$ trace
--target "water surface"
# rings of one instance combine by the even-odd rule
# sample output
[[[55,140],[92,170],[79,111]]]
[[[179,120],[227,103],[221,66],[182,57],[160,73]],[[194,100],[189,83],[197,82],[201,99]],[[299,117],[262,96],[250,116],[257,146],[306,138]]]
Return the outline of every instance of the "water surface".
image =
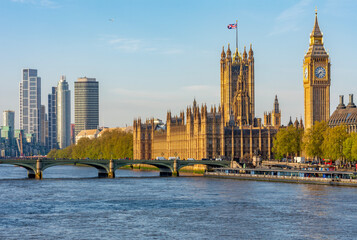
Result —
[[[57,166],[44,170],[44,180],[26,179],[27,173],[24,168],[0,165],[0,239],[209,239],[357,239],[357,188],[311,185],[214,179],[201,177],[160,178],[158,172],[144,172],[124,170],[117,170],[115,179],[98,179],[96,168],[69,166]]]

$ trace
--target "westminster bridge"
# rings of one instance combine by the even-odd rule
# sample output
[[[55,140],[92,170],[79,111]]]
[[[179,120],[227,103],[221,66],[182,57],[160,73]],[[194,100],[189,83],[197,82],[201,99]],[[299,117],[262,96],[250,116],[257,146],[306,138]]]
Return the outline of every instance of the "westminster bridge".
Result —
[[[94,167],[98,170],[98,177],[103,178],[115,178],[115,170],[128,165],[143,164],[151,165],[160,169],[160,176],[164,177],[169,176],[179,176],[179,170],[183,167],[190,166],[198,164],[205,165],[209,167],[231,167],[232,163],[231,161],[196,160],[139,160],[117,159],[64,159],[37,159],[17,158],[15,159],[0,159],[0,164],[8,164],[22,167],[28,170],[28,178],[42,179],[43,171],[48,168],[61,165],[84,165]]]

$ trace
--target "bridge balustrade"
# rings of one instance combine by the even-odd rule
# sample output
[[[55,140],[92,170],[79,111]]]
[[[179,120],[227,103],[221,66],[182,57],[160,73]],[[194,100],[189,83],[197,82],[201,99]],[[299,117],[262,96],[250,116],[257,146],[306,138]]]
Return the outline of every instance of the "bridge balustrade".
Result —
[[[115,178],[115,170],[122,167],[126,166],[126,165],[143,164],[151,165],[159,168],[161,177],[179,176],[179,171],[182,167],[199,164],[206,165],[212,167],[229,167],[232,163],[228,161],[190,160],[139,160],[117,159],[109,159],[111,160],[103,159],[31,159],[22,158],[18,159],[0,159],[0,164],[8,164],[12,165],[19,166],[26,168],[28,172],[28,178],[42,179],[44,170],[50,167],[62,165],[74,165],[79,164],[94,167],[98,170],[98,177],[103,178]]]

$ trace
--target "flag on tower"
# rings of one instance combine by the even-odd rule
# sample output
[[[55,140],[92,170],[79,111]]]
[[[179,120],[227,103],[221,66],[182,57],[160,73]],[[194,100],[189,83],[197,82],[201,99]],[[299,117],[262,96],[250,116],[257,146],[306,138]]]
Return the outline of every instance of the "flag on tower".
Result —
[[[236,29],[237,27],[237,23],[233,24],[230,24],[226,27],[229,29]]]

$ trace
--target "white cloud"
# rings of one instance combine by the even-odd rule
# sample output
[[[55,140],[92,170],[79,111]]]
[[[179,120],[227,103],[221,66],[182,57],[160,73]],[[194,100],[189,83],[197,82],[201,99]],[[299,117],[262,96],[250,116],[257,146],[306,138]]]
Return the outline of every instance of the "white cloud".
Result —
[[[269,35],[275,35],[293,31],[297,31],[299,28],[299,21],[303,19],[303,16],[309,6],[311,2],[311,0],[301,0],[296,4],[289,8],[283,11],[275,20],[275,24],[273,29],[270,33]]]

